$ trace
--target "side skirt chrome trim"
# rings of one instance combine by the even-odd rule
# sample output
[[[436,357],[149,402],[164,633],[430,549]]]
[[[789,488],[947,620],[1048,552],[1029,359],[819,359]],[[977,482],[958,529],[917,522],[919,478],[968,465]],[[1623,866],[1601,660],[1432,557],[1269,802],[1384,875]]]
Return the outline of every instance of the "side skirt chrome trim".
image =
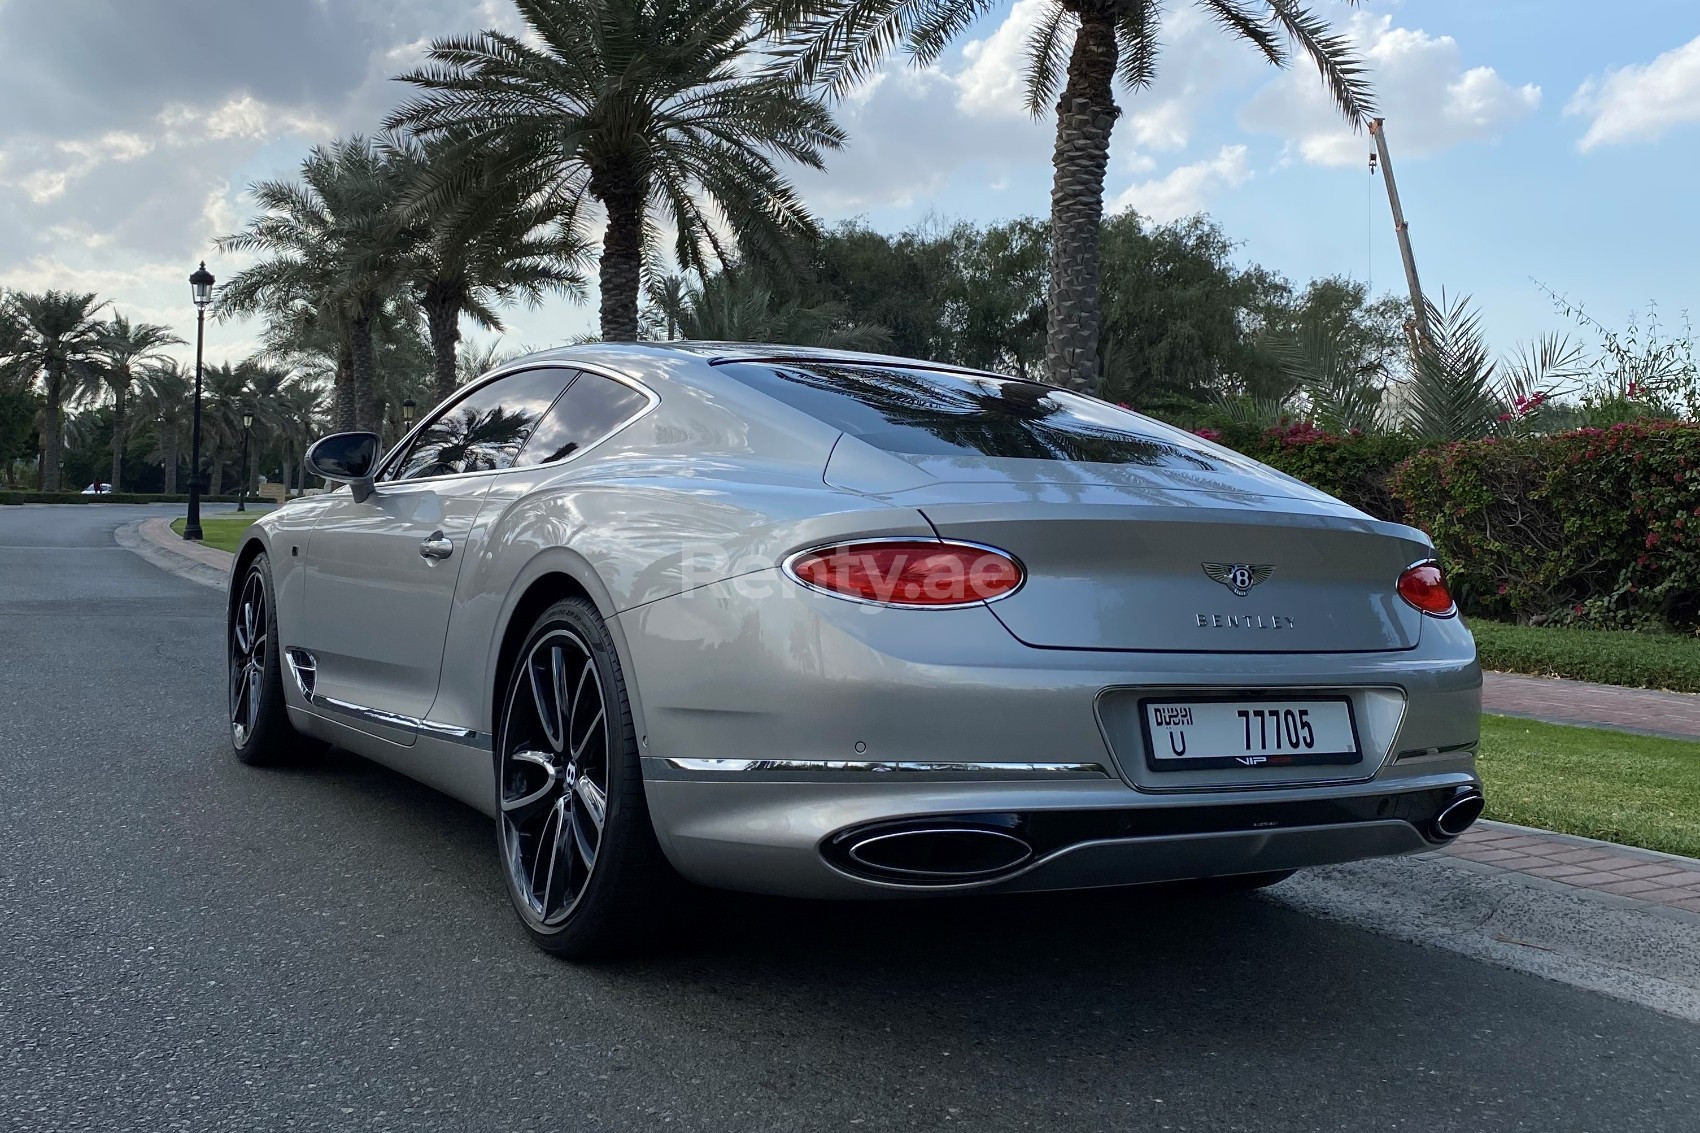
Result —
[[[794,772],[921,773],[954,774],[1056,774],[1109,776],[1103,767],[1096,763],[1042,762],[945,762],[923,761],[821,761],[787,759],[710,759],[668,757],[665,762],[669,767],[680,771],[722,773]]]
[[[476,730],[380,710],[320,694],[314,691],[317,669],[316,660],[304,650],[292,648],[284,652],[286,664],[298,691],[311,707],[335,713],[362,722],[405,731],[487,752],[494,750],[491,737]]]

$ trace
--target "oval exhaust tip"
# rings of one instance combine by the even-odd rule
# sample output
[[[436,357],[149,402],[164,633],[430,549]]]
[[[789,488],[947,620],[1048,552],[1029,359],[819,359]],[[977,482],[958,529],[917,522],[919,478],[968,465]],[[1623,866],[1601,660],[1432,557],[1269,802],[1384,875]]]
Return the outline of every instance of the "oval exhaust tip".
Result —
[[[879,833],[856,841],[845,851],[850,860],[871,871],[900,878],[936,881],[970,880],[1004,873],[1025,863],[1034,853],[1028,843],[1011,833],[973,827],[932,826]]]
[[[1485,808],[1485,798],[1480,792],[1472,790],[1458,796],[1449,802],[1434,819],[1434,829],[1441,837],[1454,838],[1462,834],[1480,818]]]

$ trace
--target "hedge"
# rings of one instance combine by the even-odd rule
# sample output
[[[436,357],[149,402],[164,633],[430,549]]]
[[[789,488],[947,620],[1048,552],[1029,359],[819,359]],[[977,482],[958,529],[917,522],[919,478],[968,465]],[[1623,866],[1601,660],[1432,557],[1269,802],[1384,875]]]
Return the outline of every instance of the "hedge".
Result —
[[[1300,479],[1373,515],[1422,528],[1434,541],[1465,613],[1517,622],[1642,630],[1700,630],[1700,546],[1694,535],[1700,516],[1700,423],[1644,421],[1542,436],[1495,438],[1433,446],[1404,434],[1329,434],[1306,422],[1274,428],[1199,429],[1201,433]]]
[[[1455,443],[1415,454],[1394,472],[1393,489],[1411,521],[1433,537],[1465,608],[1499,618],[1634,629],[1694,629],[1700,622],[1700,546],[1693,537],[1700,524],[1700,495],[1695,489],[1700,467],[1700,424],[1648,421],[1543,436]]]
[[[1266,429],[1199,430],[1200,434],[1229,446],[1379,518],[1403,521],[1404,509],[1391,493],[1390,480],[1396,466],[1423,448],[1424,442],[1403,434],[1330,434],[1307,422]]]
[[[1546,677],[1561,677],[1627,687],[1639,687],[1700,694],[1700,639],[1692,635],[1636,633],[1580,628],[1522,626],[1471,618],[1467,624],[1474,635],[1483,668]]]
[[[189,500],[187,494],[107,493],[85,495],[81,493],[0,490],[0,506],[30,504],[152,504],[185,503]],[[234,495],[202,495],[201,500],[208,503],[238,503],[240,498]],[[250,494],[245,500],[251,505],[265,505],[268,501]]]

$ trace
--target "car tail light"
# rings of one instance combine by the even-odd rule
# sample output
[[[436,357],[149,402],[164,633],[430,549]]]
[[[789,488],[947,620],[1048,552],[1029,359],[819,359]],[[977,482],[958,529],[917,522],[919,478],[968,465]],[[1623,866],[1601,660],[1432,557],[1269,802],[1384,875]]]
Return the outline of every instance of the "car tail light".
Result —
[[[1018,561],[1001,551],[964,543],[920,540],[870,540],[819,548],[794,555],[786,564],[787,573],[806,586],[852,600],[903,607],[948,608],[1003,598],[1020,587],[1025,575]]]
[[[1438,617],[1447,617],[1456,613],[1456,607],[1448,588],[1442,571],[1437,563],[1431,560],[1410,566],[1399,577],[1397,587],[1399,593],[1409,604],[1426,614]]]

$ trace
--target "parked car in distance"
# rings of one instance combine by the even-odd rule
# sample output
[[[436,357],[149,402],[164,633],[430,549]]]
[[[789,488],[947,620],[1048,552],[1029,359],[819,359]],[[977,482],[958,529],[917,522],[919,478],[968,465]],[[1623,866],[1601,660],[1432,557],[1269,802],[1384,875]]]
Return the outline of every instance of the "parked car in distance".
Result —
[[[103,482],[97,482],[87,486],[82,490],[81,494],[86,495],[107,494],[112,491],[111,485]]]
[[[495,818],[498,857],[517,916],[539,946],[570,958],[608,955],[659,929],[686,884],[807,897],[840,898],[1015,892],[1201,879],[1222,890],[1268,885],[1305,866],[1434,849],[1461,834],[1484,806],[1476,765],[1481,679],[1474,648],[1423,533],[1373,518],[1243,456],[1113,404],[1037,383],[912,360],[779,346],[673,343],[582,346],[516,360],[455,394],[385,454],[375,434],[336,434],[313,445],[307,464],[336,490],[286,503],[251,527],[232,568],[228,638],[230,728],[237,757],[255,765],[287,759],[311,738],[348,748],[449,793]]]

